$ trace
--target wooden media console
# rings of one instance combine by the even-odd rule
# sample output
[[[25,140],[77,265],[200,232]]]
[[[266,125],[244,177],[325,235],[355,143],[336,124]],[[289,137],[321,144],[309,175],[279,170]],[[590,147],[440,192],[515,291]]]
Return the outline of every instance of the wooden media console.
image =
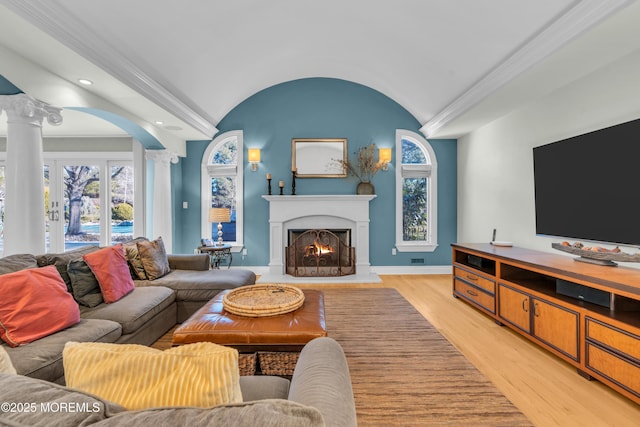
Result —
[[[571,257],[515,247],[500,247],[489,244],[469,244],[457,243],[452,245],[453,277],[453,295],[471,304],[495,319],[497,323],[507,326],[576,367],[579,373],[589,379],[595,378],[634,401],[640,404],[640,270],[627,267],[611,267],[575,262]]]

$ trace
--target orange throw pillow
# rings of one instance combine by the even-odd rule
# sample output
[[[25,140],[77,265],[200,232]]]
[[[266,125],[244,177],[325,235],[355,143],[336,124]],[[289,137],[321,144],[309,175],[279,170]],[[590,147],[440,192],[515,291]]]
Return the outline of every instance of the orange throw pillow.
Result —
[[[107,247],[91,253],[83,255],[83,258],[88,265],[98,281],[105,303],[113,303],[134,290],[134,283],[132,279],[122,244]]]
[[[12,347],[16,347],[36,340],[78,323],[80,319],[79,308],[66,286],[55,266],[29,269],[3,275],[0,279],[0,295],[2,295],[0,307],[0,338]]]

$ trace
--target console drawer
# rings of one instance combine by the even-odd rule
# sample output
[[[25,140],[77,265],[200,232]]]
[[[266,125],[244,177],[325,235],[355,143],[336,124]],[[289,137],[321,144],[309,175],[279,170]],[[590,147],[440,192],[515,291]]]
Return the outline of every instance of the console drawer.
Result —
[[[590,317],[586,317],[586,339],[597,343],[603,347],[608,348],[640,363],[640,347],[638,344],[640,337],[631,333],[594,319]]]
[[[454,284],[454,292],[461,297],[474,303],[484,308],[492,313],[495,313],[495,298],[493,294],[490,294],[483,290],[467,283],[456,277]]]
[[[456,277],[469,282],[478,287],[484,289],[492,294],[495,294],[495,282],[473,273],[458,267],[454,267],[454,274]]]
[[[636,396],[640,398],[640,366],[622,358],[587,341],[586,346],[586,367],[601,375]]]

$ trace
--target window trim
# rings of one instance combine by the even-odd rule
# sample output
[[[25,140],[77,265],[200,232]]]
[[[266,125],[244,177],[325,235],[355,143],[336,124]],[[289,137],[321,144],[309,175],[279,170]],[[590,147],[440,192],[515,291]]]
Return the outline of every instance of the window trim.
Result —
[[[211,204],[211,178],[218,176],[236,176],[236,241],[232,243],[232,252],[240,252],[244,246],[243,241],[243,199],[243,168],[244,162],[243,133],[242,129],[223,133],[213,138],[203,154],[201,166],[201,233],[203,237],[211,236],[212,230],[211,223],[208,222],[208,208]],[[211,158],[218,148],[229,141],[231,139],[236,139],[237,145],[237,161],[236,165],[218,165],[210,163]]]
[[[427,140],[422,136],[409,130],[397,129],[396,134],[396,175],[396,247],[399,252],[432,252],[438,247],[437,230],[437,162],[435,152]],[[427,215],[428,221],[427,240],[423,242],[403,241],[403,202],[402,197],[403,179],[412,177],[427,177]],[[423,151],[427,160],[427,164],[402,164],[402,139],[409,140],[420,147]]]

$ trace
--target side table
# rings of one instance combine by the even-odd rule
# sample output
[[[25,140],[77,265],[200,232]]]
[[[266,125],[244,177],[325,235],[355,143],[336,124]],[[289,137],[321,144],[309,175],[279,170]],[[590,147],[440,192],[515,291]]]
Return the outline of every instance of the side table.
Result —
[[[208,253],[210,257],[211,268],[215,269],[219,269],[220,264],[222,260],[229,259],[228,266],[229,269],[232,263],[232,259],[231,244],[222,244],[224,245],[202,246],[197,248],[200,253]]]

